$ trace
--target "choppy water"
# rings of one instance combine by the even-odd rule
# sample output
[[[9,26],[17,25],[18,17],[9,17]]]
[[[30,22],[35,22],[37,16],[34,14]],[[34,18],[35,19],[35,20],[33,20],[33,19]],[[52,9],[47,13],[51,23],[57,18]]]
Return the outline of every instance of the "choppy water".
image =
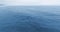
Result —
[[[56,6],[52,7],[54,6],[49,7],[51,6],[11,6],[7,7],[0,7],[0,32],[60,32],[60,7],[58,6],[54,7]]]

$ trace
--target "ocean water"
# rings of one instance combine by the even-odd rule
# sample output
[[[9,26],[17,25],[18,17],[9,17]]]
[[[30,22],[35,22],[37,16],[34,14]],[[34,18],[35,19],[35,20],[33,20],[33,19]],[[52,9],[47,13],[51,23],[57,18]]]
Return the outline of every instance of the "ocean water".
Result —
[[[60,6],[8,6],[6,7],[0,7],[0,32],[60,32]]]

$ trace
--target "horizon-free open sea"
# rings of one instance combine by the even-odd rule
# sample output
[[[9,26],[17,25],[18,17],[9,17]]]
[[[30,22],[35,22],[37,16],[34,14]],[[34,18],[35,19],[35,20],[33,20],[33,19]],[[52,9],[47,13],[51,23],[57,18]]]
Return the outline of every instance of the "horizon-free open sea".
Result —
[[[60,32],[60,6],[8,6],[6,7],[0,7],[0,32]]]

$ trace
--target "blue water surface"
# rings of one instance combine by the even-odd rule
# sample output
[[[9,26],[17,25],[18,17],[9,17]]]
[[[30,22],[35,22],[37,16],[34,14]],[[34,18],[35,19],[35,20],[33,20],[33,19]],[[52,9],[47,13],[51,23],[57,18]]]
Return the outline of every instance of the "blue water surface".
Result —
[[[58,6],[8,6],[6,7],[0,7],[0,32],[60,32],[60,12],[59,14],[60,10],[60,7]]]

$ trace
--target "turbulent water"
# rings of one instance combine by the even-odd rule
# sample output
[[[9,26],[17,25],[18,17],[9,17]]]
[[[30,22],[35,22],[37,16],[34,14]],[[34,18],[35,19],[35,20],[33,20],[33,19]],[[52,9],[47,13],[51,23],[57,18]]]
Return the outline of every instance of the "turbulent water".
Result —
[[[60,32],[60,6],[8,6],[6,7],[0,7],[0,32]]]

